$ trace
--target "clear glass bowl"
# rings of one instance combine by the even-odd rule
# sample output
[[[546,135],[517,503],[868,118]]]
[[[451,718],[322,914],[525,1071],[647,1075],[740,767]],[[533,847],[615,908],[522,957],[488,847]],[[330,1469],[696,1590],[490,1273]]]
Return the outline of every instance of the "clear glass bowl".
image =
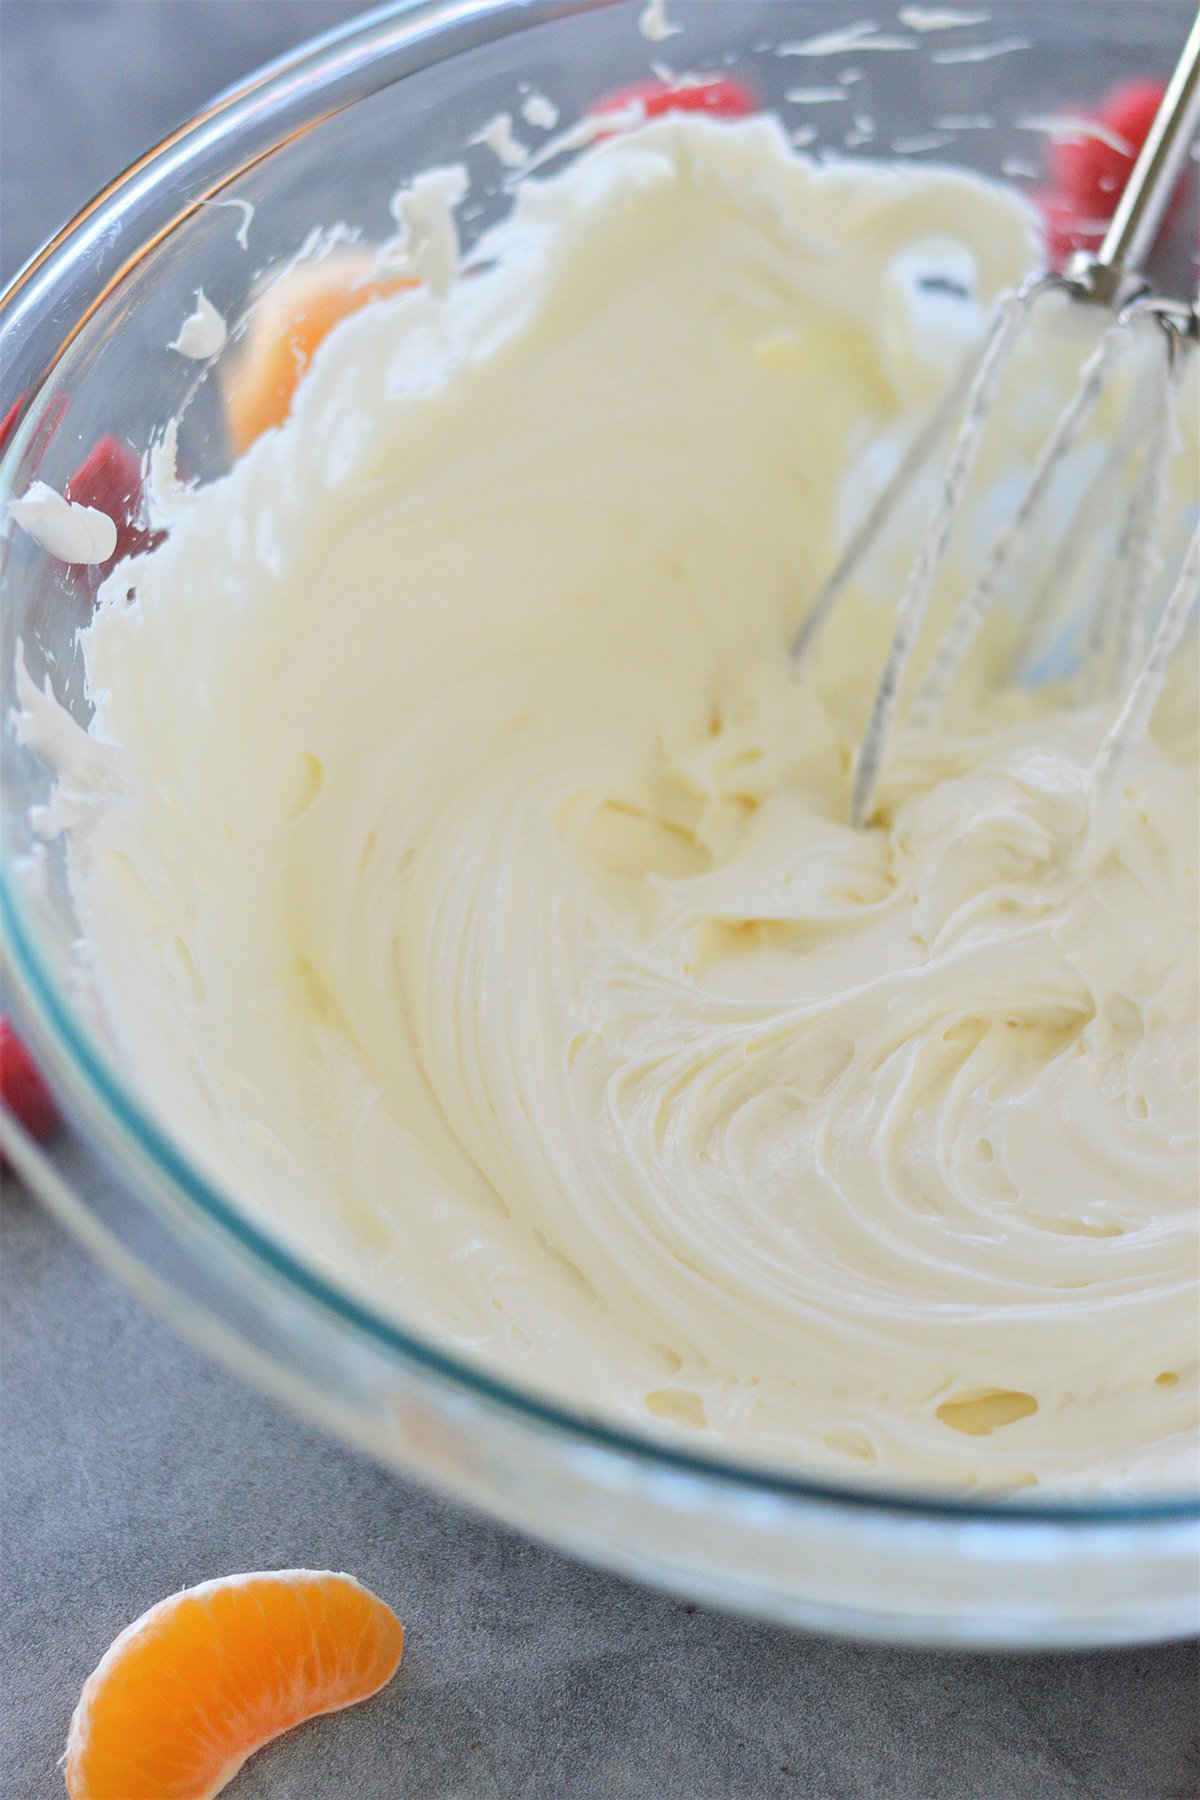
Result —
[[[3,879],[0,891],[8,976],[20,1017],[64,1104],[68,1129],[44,1152],[9,1125],[12,1157],[64,1218],[166,1318],[247,1376],[369,1453],[551,1543],[642,1580],[766,1618],[867,1637],[946,1645],[1069,1646],[1165,1639],[1195,1630],[1200,1511],[1194,1496],[1102,1505],[1079,1499],[986,1501],[799,1479],[678,1448],[534,1398],[418,1338],[333,1285],[191,1167],[132,1090],[87,984],[61,846],[41,847],[34,826],[48,777],[12,734],[15,645],[78,718],[87,719],[75,635],[91,607],[91,582],[11,531],[3,548]],[[793,59],[776,47],[858,24],[858,0],[674,0],[685,34],[655,44],[638,32],[638,0],[413,0],[372,13],[275,64],[214,104],[111,183],[19,276],[2,301],[4,410],[16,408],[0,468],[0,502],[38,478],[60,489],[94,441],[111,433],[141,451],[178,415],[180,467],[208,479],[230,462],[221,395],[238,332],[215,367],[188,363],[165,348],[197,287],[237,322],[316,229],[340,223],[370,242],[394,230],[387,202],[402,179],[438,161],[466,159],[474,184],[463,214],[471,237],[508,206],[504,169],[488,149],[462,147],[499,110],[515,112],[527,85],[551,95],[568,127],[598,95],[650,76],[654,62],[740,75],[818,149],[875,156],[897,145],[1021,183],[1036,182],[1046,140],[1029,120],[1092,103],[1115,78],[1168,72],[1190,19],[1188,4],[1009,0],[976,24],[920,31],[881,14],[881,31],[913,36],[914,51],[879,54],[851,30],[843,51]],[[786,101],[796,85],[844,88],[843,101]],[[247,248],[238,236],[246,212],[230,200],[254,207]]]

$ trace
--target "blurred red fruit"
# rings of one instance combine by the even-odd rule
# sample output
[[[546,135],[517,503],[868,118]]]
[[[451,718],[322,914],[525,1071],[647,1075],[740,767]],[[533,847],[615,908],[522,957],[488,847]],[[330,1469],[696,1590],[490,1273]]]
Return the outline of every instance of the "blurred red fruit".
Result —
[[[1128,146],[1127,151],[1093,136],[1065,137],[1051,143],[1050,170],[1055,187],[1063,197],[1072,201],[1081,217],[1110,217],[1166,91],[1161,83],[1138,79],[1113,90],[1094,115],[1096,123]]]
[[[59,1123],[57,1108],[29,1053],[15,1032],[9,1019],[0,1017],[0,1102],[35,1139],[43,1141],[51,1135]]]
[[[757,98],[747,84],[735,77],[715,77],[710,80],[676,84],[653,82],[637,84],[607,94],[590,109],[596,116],[640,106],[644,118],[655,118],[674,112],[700,113],[727,119],[745,117],[758,110]]]
[[[1112,143],[1081,129],[1077,136],[1064,136],[1051,142],[1049,158],[1052,187],[1033,196],[1045,218],[1049,263],[1060,268],[1074,250],[1096,251],[1160,106],[1165,90],[1160,82],[1140,78],[1112,90],[1101,107],[1087,115]],[[1166,217],[1167,226],[1178,220],[1190,177],[1185,175]]]

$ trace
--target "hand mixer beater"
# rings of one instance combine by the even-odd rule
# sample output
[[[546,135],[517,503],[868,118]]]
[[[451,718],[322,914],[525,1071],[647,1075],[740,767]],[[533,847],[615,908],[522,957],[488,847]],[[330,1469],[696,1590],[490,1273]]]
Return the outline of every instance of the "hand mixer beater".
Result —
[[[861,826],[870,820],[905,681],[955,521],[971,480],[1004,372],[1041,299],[1054,292],[1112,315],[1080,373],[1077,386],[1035,461],[1015,510],[992,540],[974,584],[957,605],[928,663],[905,723],[916,730],[934,725],[999,592],[1002,578],[1041,513],[1059,472],[1095,414],[1131,332],[1149,329],[1159,346],[1156,404],[1145,428],[1116,433],[1094,493],[1120,520],[1114,553],[1090,626],[1081,679],[1110,697],[1112,717],[1097,756],[1096,775],[1111,771],[1145,730],[1200,592],[1200,527],[1193,534],[1166,602],[1157,603],[1158,545],[1183,367],[1200,342],[1200,298],[1191,306],[1154,293],[1142,272],[1200,126],[1200,12],[1096,255],[1076,254],[1061,273],[1034,275],[1001,301],[981,344],[862,522],[809,610],[792,646],[793,664],[801,667],[821,628],[955,421],[959,421],[925,535],[901,595],[891,644],[872,704],[854,772],[851,822]],[[1086,524],[1081,507],[1055,561],[1060,572]],[[1112,488],[1120,468],[1141,457],[1124,493]]]

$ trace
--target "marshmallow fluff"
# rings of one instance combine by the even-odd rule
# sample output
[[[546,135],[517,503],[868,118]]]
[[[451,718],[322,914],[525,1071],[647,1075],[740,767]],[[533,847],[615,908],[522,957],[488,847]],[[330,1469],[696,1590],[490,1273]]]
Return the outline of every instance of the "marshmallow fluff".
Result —
[[[167,540],[111,577],[83,640],[99,778],[75,741],[61,777],[73,878],[96,984],[136,1088],[199,1165],[258,1221],[395,1318],[535,1391],[698,1447],[820,1473],[966,1488],[1160,1489],[1191,1485],[1197,1470],[1196,716],[1186,681],[1107,789],[1094,770],[1112,708],[994,679],[987,648],[938,729],[899,731],[868,829],[848,825],[852,762],[889,635],[903,561],[847,600],[798,676],[787,645],[888,455],[929,412],[1002,291],[1037,258],[1027,214],[1009,195],[956,172],[805,162],[774,124],[674,118],[597,145],[561,175],[518,183],[514,209],[458,278],[376,302],[335,328],[300,387],[292,415],[212,485],[178,495]],[[987,451],[994,492],[1027,466],[1071,387],[1060,359],[1033,346]],[[967,540],[951,556],[968,575],[980,549]]]

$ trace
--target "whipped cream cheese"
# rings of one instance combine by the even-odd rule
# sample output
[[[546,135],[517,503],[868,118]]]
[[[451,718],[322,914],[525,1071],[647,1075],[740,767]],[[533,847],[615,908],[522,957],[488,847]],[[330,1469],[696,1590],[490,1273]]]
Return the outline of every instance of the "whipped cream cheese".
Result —
[[[42,481],[33,481],[20,499],[9,502],[8,510],[14,520],[44,549],[59,560],[70,564],[93,564],[105,562],[114,555],[117,543],[117,528],[112,518],[102,510],[72,501]]]
[[[539,1390],[695,1444],[830,1473],[969,1487],[1152,1488],[1196,1479],[1196,717],[1184,682],[1109,794],[1091,778],[1110,709],[1063,709],[1049,689],[995,686],[984,666],[936,734],[899,733],[870,830],[848,826],[851,763],[890,631],[900,572],[846,601],[799,679],[786,649],[838,543],[984,323],[992,297],[1036,259],[1026,213],[1010,197],[957,173],[806,163],[775,125],[674,118],[599,145],[557,178],[527,182],[468,272],[372,305],[338,326],[314,359],[287,425],[258,439],[226,478],[189,494],[160,548],[117,569],[84,636],[96,770],[74,736],[60,772],[74,880],[96,980],[133,1081],[197,1162],[271,1229],[409,1324]],[[993,488],[1027,465],[1070,385],[1059,358],[1032,346],[989,453]],[[55,754],[40,696],[26,694],[45,755]],[[979,566],[969,518],[958,567]]]
[[[669,21],[666,15],[665,0],[648,0],[639,15],[639,29],[644,37],[653,42],[661,42],[680,31],[681,27]]]
[[[555,103],[542,93],[534,91],[529,93],[522,102],[520,109],[523,119],[532,127],[543,130],[551,130],[558,124],[560,117],[560,109]]]
[[[228,334],[225,320],[202,290],[197,290],[194,309],[184,320],[177,336],[169,347],[191,360],[206,360],[218,356],[225,345]]]

